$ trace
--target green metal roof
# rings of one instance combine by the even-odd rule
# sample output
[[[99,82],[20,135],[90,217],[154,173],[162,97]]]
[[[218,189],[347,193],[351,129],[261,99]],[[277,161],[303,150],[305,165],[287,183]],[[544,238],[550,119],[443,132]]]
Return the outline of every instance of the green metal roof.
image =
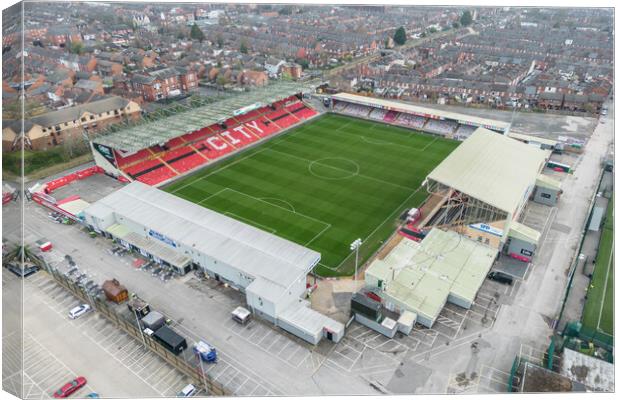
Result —
[[[408,310],[433,320],[438,316],[449,296],[457,297],[469,303],[473,302],[476,295],[495,259],[497,250],[452,231],[445,231],[435,228],[419,243],[404,239],[382,260],[375,260],[366,271],[367,276],[385,281],[386,295],[403,304]]]
[[[536,180],[536,186],[538,186],[550,189],[557,190],[561,190],[561,182],[546,175],[540,174],[539,174]]]
[[[162,144],[174,138],[225,120],[232,117],[234,112],[239,109],[256,103],[267,105],[292,95],[313,90],[313,84],[309,82],[302,84],[294,82],[280,81],[269,85],[206,105],[182,111],[170,116],[154,121],[143,123],[110,133],[101,135],[93,140],[93,142],[128,152],[134,152],[158,144]]]
[[[537,231],[527,226],[515,221],[513,221],[510,226],[508,236],[514,238],[530,243],[538,244],[541,234]]]

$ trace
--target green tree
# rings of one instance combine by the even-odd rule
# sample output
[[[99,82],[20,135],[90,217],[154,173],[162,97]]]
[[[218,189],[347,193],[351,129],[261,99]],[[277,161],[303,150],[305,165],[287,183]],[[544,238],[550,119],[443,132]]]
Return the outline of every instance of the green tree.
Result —
[[[454,21],[456,22],[453,22],[452,26],[454,29],[458,29],[460,27],[460,23],[458,21]]]
[[[84,50],[84,44],[83,46],[82,42],[76,41],[75,42],[71,42],[70,49],[71,52],[75,54],[82,54]]]
[[[395,32],[393,38],[394,42],[398,45],[404,45],[407,39],[406,33],[404,27],[400,26]]]
[[[218,46],[218,48],[222,48],[224,44],[224,40],[221,34],[219,33],[218,33],[216,38],[216,42]]]
[[[306,70],[309,66],[309,61],[306,59],[299,58],[295,60],[296,63],[302,66],[302,69]]]
[[[197,40],[201,43],[202,43],[205,37],[203,32],[202,31],[195,22],[191,27],[190,36],[192,39]]]
[[[472,16],[470,11],[468,10],[466,11],[464,11],[460,19],[460,24],[463,26],[467,26],[471,24],[472,22]]]
[[[248,52],[248,47],[247,42],[246,40],[242,40],[240,44],[240,52],[244,54],[247,54]]]
[[[434,27],[432,27],[429,29],[429,33],[432,34],[436,33],[437,31],[438,30]]]

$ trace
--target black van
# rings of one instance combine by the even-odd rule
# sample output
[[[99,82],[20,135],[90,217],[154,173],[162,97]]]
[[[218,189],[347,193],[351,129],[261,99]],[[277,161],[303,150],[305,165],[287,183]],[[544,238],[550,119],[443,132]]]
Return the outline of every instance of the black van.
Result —
[[[489,273],[488,278],[503,284],[512,285],[513,281],[513,280],[512,276],[508,275],[508,274],[497,271],[494,271]]]
[[[153,336],[157,342],[158,342],[169,351],[178,356],[183,350],[187,349],[187,345],[186,340],[175,332],[170,328],[164,325],[154,332]]]

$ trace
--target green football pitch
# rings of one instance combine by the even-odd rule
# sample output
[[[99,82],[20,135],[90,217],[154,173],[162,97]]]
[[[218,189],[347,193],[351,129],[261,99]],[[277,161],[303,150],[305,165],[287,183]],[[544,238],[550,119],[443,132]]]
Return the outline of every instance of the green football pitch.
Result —
[[[312,249],[321,253],[321,261],[315,270],[319,275],[328,276],[351,275],[354,269],[354,257],[349,247],[355,239],[361,238],[364,242],[360,250],[360,263],[368,258],[394,231],[398,217],[408,207],[419,206],[428,194],[420,185],[430,171],[458,146],[459,142],[419,133],[406,129],[328,113],[286,133],[187,177],[164,188],[168,192]]]
[[[602,332],[613,337],[613,326],[614,290],[613,286],[614,266],[613,262],[614,258],[614,251],[613,246],[614,242],[613,231],[613,196],[609,202],[601,235],[598,252],[596,258],[596,265],[588,292],[587,297],[587,301],[584,308],[582,320],[584,326],[596,331]]]

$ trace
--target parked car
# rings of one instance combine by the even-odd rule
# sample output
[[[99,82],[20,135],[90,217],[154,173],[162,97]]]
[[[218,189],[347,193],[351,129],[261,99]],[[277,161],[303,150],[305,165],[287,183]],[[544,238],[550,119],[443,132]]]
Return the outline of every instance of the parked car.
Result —
[[[69,318],[72,319],[76,319],[90,311],[91,311],[91,306],[87,304],[82,304],[76,307],[75,307],[69,311]]]
[[[189,397],[193,395],[197,392],[197,388],[192,384],[189,384],[183,388],[178,394],[177,397]]]
[[[503,284],[511,285],[513,282],[513,277],[505,273],[497,271],[494,271],[489,273],[488,278]]]
[[[68,397],[79,389],[86,385],[87,381],[85,377],[80,376],[73,380],[68,382],[55,392],[54,391],[53,398],[64,398]]]
[[[231,314],[233,320],[243,325],[247,323],[250,320],[251,316],[251,312],[245,308],[240,306],[233,310]]]
[[[94,392],[87,394],[86,397],[87,398],[100,398],[100,395],[98,393]]]

